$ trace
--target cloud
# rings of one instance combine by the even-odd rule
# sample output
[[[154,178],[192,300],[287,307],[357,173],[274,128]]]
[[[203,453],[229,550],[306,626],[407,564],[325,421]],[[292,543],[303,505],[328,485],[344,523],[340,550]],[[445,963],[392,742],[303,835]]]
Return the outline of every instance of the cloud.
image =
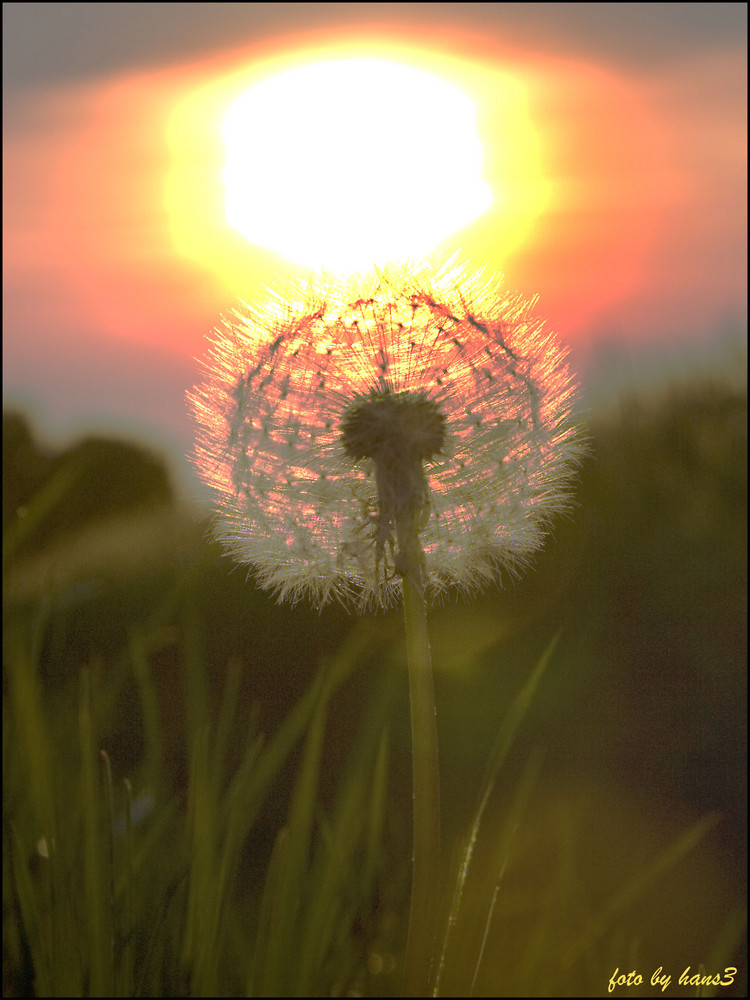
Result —
[[[394,27],[418,37],[450,25],[507,44],[573,57],[588,57],[631,69],[659,65],[697,50],[743,48],[747,25],[747,5],[735,3],[541,3],[533,4],[461,3],[357,3],[210,3],[76,3],[54,4],[8,3],[3,5],[4,60],[3,78],[6,98],[21,89],[118,72],[128,68],[148,68],[199,56],[233,45],[348,26],[355,30],[377,31]]]

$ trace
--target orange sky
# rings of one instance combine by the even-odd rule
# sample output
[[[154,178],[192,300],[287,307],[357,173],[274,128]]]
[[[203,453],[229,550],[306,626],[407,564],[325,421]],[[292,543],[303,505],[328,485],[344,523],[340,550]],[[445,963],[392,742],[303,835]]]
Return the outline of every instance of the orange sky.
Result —
[[[354,54],[387,59],[424,69],[455,84],[474,101],[484,153],[484,176],[496,197],[492,209],[437,247],[504,273],[511,288],[540,296],[540,309],[580,358],[602,339],[620,339],[630,347],[713,338],[722,322],[742,322],[745,308],[745,137],[743,107],[744,58],[709,52],[667,65],[663,71],[635,74],[583,60],[519,50],[467,31],[421,33],[420,42],[383,28],[368,32],[289,36],[160,69],[124,71],[89,81],[28,92],[17,105],[5,145],[5,380],[11,396],[26,393],[52,415],[76,412],[72,403],[61,408],[52,387],[95,417],[119,393],[118,413],[182,438],[187,434],[178,387],[189,382],[206,333],[238,295],[250,301],[279,275],[304,272],[284,259],[241,238],[223,219],[220,128],[223,109],[249,83],[285,67]],[[452,136],[437,133],[426,156],[438,156]],[[126,399],[140,401],[129,414]]]

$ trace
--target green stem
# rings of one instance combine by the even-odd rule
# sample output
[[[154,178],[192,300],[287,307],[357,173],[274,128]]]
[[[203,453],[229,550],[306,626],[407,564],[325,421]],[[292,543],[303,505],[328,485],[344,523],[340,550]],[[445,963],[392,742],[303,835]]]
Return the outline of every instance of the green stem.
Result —
[[[406,997],[431,996],[435,960],[437,895],[440,866],[439,774],[436,716],[431,660],[422,577],[421,558],[410,558],[402,571],[408,669],[409,675],[413,754],[413,872],[410,916],[402,995]]]

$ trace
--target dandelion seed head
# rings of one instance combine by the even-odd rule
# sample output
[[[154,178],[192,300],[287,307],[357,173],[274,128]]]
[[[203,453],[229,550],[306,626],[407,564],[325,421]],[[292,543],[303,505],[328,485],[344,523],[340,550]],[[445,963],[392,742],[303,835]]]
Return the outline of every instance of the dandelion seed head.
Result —
[[[382,461],[417,460],[428,459],[441,450],[445,436],[445,418],[438,406],[423,393],[417,392],[395,393],[388,389],[378,391],[373,389],[369,394],[354,401],[345,411],[342,422],[342,442],[347,453],[355,459],[371,458]]]
[[[425,267],[394,269],[346,279],[322,278],[283,287],[260,304],[237,311],[216,331],[203,382],[189,397],[198,428],[195,460],[201,476],[217,497],[216,536],[238,562],[250,565],[259,583],[284,599],[310,598],[317,606],[336,599],[364,606],[386,606],[399,597],[400,585],[393,542],[399,520],[407,509],[418,514],[426,590],[435,594],[452,587],[467,591],[518,571],[540,545],[550,519],[570,504],[570,480],[584,450],[574,415],[575,390],[561,346],[533,314],[533,305],[465,267],[451,262],[432,273]]]

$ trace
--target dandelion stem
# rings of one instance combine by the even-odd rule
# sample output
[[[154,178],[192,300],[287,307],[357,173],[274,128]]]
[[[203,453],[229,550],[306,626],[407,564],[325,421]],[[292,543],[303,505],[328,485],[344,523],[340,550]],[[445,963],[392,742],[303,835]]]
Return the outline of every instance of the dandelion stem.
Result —
[[[435,893],[440,865],[439,772],[435,701],[421,559],[411,558],[402,571],[407,653],[409,678],[413,753],[413,869],[410,914],[402,996],[431,996],[436,935],[436,902]],[[412,552],[419,544],[415,533]]]

